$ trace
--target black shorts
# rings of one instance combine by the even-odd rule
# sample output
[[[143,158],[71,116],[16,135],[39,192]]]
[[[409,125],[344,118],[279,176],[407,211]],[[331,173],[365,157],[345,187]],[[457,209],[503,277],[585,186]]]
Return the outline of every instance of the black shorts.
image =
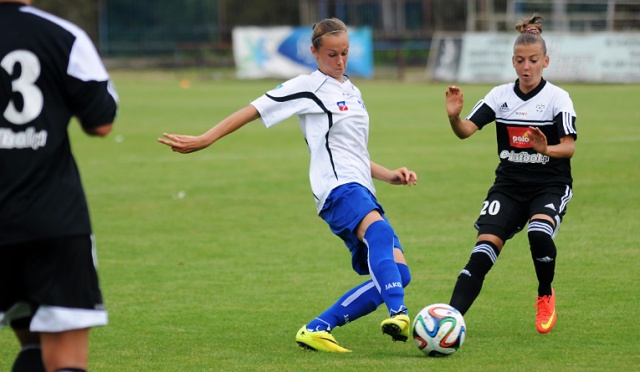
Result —
[[[10,324],[15,328],[24,329],[28,327],[34,332],[55,332],[99,326],[107,324],[107,314],[103,304],[96,268],[95,253],[92,235],[51,239],[1,247],[0,250],[0,326]]]
[[[507,187],[494,185],[489,191],[487,197],[483,203],[480,215],[475,224],[478,234],[489,234],[496,235],[505,242],[517,233],[522,230],[532,216],[538,214],[549,215],[555,222],[554,237],[566,212],[567,205],[573,196],[571,186],[523,187]]]

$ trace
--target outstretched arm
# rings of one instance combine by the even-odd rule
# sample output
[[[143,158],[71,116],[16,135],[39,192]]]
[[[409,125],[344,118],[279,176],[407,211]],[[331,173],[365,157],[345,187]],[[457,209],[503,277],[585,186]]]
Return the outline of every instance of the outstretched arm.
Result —
[[[394,185],[409,185],[409,186],[417,184],[417,176],[415,172],[410,170],[405,167],[402,167],[394,170],[390,170],[370,160],[371,173],[373,178],[376,179],[387,182]]]
[[[451,127],[458,138],[463,139],[467,138],[477,131],[478,127],[474,123],[469,120],[462,120],[460,117],[464,102],[464,97],[459,87],[453,86],[449,86],[448,90],[445,92],[446,96],[446,109]]]
[[[249,105],[232,114],[213,127],[203,134],[198,136],[183,135],[163,133],[164,138],[158,138],[157,141],[171,147],[173,151],[184,153],[191,153],[206,148],[221,138],[233,132],[248,123],[260,117],[259,113],[253,105]]]

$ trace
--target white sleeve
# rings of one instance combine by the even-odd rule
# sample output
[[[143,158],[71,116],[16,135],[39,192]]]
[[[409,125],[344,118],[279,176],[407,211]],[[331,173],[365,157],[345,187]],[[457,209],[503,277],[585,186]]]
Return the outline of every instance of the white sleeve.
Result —
[[[577,136],[576,125],[575,127],[576,115],[572,101],[569,95],[566,91],[559,89],[559,93],[555,98],[553,115],[560,131],[559,134],[561,137],[565,135],[572,135]]]
[[[259,112],[262,120],[266,127],[270,127],[292,116],[321,112],[316,103],[317,99],[315,94],[315,90],[307,77],[303,75],[288,81],[282,84],[258,98],[251,103]]]
[[[84,32],[75,34],[76,39],[71,51],[67,73],[71,76],[75,77],[83,81],[105,81],[109,80],[109,76],[103,63],[95,47],[87,35]]]
[[[577,115],[574,109],[572,101],[569,95],[566,91],[558,89],[560,90],[556,97],[556,101],[554,107],[555,113],[554,111],[554,116],[562,112],[567,113],[574,117]]]

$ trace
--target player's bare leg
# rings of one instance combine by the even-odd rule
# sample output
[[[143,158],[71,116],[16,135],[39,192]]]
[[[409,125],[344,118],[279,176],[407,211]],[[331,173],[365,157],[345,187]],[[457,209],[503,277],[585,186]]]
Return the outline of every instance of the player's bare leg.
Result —
[[[48,371],[54,371],[64,368],[76,368],[86,370],[88,363],[89,328],[53,333],[41,333],[41,340],[43,360]]]

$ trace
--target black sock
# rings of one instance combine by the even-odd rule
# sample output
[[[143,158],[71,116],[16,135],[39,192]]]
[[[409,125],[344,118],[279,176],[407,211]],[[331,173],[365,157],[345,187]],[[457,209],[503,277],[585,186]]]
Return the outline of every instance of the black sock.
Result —
[[[500,252],[494,244],[488,241],[479,241],[474,248],[467,264],[464,269],[460,272],[449,303],[464,315],[471,306],[479,294],[481,290],[485,276],[495,263]]]
[[[45,372],[45,368],[42,359],[41,350],[39,346],[27,346],[22,348],[15,360],[11,370],[11,372]]]
[[[552,283],[554,278],[556,258],[557,252],[555,244],[552,237],[553,235],[554,227],[551,222],[543,219],[535,219],[529,222],[528,233],[531,253],[537,277],[539,283],[538,290],[538,296],[548,296],[552,294]]]

